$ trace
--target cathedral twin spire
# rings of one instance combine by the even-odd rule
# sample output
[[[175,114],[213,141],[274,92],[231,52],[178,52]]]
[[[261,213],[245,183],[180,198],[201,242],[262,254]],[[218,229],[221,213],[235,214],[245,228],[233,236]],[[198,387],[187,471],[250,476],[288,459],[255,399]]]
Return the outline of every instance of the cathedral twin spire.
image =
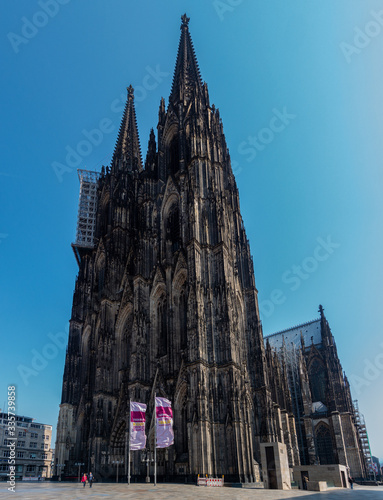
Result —
[[[188,25],[190,19],[184,14],[181,18],[182,22],[181,27],[181,33],[177,56],[175,69],[170,97],[170,101],[175,103],[179,101],[186,103],[189,99],[196,85],[200,88],[202,87],[202,82],[199,68],[189,30]]]
[[[190,19],[184,14],[181,18],[182,22],[181,27],[181,33],[176,62],[171,91],[169,101],[175,104],[180,102],[186,104],[190,99],[196,88],[202,89],[202,81],[199,68],[194,49],[189,30],[188,25]],[[131,85],[127,88],[128,95],[122,119],[113,157],[113,163],[118,169],[121,161],[124,169],[126,168],[130,171],[141,171],[143,167],[134,102],[134,90]]]
[[[116,145],[113,157],[113,165],[117,161],[121,160],[126,166],[129,171],[137,170],[142,171],[142,165],[141,152],[139,140],[138,131],[134,101],[134,90],[131,84],[127,89],[128,95]]]

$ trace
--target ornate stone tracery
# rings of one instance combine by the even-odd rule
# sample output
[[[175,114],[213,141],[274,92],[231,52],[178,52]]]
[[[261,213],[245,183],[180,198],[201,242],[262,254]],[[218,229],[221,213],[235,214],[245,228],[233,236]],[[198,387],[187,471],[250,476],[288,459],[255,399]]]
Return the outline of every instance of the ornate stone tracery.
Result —
[[[239,210],[239,198],[218,110],[210,105],[207,87],[202,82],[188,27],[189,19],[184,15],[174,77],[167,111],[163,98],[160,103],[157,140],[152,129],[144,169],[142,161],[135,114],[133,89],[129,87],[127,101],[110,169],[103,169],[98,184],[98,205],[95,248],[83,249],[79,259],[80,268],[73,301],[72,322],[77,321],[84,332],[82,343],[78,340],[75,328],[71,325],[63,384],[62,404],[71,408],[78,444],[72,457],[66,456],[68,472],[78,459],[93,463],[95,477],[109,478],[115,473],[109,462],[126,458],[126,421],[130,398],[149,404],[147,433],[151,443],[153,435],[150,425],[153,408],[153,390],[171,399],[174,405],[175,445],[159,454],[159,474],[168,477],[202,474],[224,474],[229,481],[252,481],[255,477],[254,461],[260,461],[259,442],[276,439],[273,403],[269,388],[253,268],[249,245]],[[135,454],[132,465],[132,475],[145,475],[145,467]],[[85,382],[80,388],[77,383],[78,378]]]

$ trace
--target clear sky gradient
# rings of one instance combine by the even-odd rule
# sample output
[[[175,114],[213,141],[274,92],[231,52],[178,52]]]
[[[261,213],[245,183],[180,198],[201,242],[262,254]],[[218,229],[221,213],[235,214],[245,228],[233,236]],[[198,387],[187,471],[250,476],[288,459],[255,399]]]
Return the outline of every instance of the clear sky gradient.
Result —
[[[383,5],[381,1],[329,0],[313,1],[289,0],[150,0],[140,2],[88,0],[21,0],[7,4],[0,17],[1,91],[0,239],[1,377],[0,408],[4,408],[7,384],[17,384],[17,412],[56,426],[60,399],[65,350],[63,339],[67,334],[77,267],[70,244],[75,236],[79,186],[76,167],[97,170],[112,157],[128,84],[135,86],[137,117],[144,159],[151,126],[156,130],[160,98],[169,96],[180,32],[180,16],[186,11],[191,20],[190,29],[203,79],[208,83],[211,101],[219,107],[239,189],[242,213],[253,256],[265,335],[317,318],[318,304],[322,304],[336,340],[340,358],[367,423],[373,455],[383,458],[382,416],[383,348],[382,281],[383,35]]]

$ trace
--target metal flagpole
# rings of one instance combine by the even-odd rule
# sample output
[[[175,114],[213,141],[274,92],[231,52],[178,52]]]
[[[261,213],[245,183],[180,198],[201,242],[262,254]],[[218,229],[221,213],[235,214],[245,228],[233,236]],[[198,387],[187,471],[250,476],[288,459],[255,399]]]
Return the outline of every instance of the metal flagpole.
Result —
[[[157,482],[157,460],[156,462],[157,456],[156,452],[157,446],[157,431],[156,426],[157,428],[156,403],[156,392],[154,392],[154,414],[155,418],[154,423],[154,486],[156,486]]]
[[[129,398],[129,424],[128,422],[129,427],[128,446],[128,485],[130,485],[130,447],[131,429],[131,401]]]

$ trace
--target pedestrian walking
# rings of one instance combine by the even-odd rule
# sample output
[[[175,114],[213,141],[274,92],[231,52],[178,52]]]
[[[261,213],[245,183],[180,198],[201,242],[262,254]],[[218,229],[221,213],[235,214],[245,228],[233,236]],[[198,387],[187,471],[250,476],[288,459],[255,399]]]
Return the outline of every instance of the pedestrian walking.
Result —
[[[87,478],[86,474],[84,473],[81,479],[82,484],[83,482],[83,487],[85,487],[86,486]]]
[[[93,477],[92,471],[91,473],[90,471],[88,478],[88,480],[90,488],[92,487]]]
[[[349,485],[350,483],[350,488],[353,489],[353,485],[354,481],[352,477],[350,475],[348,478]]]

